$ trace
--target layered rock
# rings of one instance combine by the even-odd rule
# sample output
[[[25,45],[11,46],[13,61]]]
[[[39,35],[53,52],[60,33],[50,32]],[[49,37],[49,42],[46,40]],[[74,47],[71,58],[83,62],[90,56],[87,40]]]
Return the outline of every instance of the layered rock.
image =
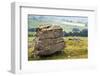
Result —
[[[36,33],[35,45],[34,50],[35,50],[35,54],[39,56],[48,55],[54,54],[55,52],[59,51],[63,51],[65,45],[63,37],[63,29],[59,26],[41,26],[37,28]]]

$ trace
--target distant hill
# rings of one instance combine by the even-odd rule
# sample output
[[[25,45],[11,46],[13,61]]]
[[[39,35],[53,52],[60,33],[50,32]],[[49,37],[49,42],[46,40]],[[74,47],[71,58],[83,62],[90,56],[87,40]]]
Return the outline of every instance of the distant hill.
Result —
[[[81,23],[69,22],[64,23],[66,22],[62,23],[64,22],[55,22],[51,21],[47,22],[49,21],[46,21],[42,22],[44,21],[34,20],[29,20],[28,24],[28,28],[30,28],[27,30],[31,31],[35,31],[38,26],[42,24],[52,24],[50,25],[54,24],[52,25],[58,25],[62,27],[65,32],[71,32],[73,28],[78,28],[80,31],[84,29],[88,29],[87,28],[86,24]]]

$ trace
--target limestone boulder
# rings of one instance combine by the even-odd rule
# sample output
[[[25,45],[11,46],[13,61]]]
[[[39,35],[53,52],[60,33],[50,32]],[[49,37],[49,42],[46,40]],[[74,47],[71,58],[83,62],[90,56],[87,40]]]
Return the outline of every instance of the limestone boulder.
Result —
[[[65,46],[64,40],[63,37],[63,30],[60,26],[56,26],[52,25],[54,26],[42,26],[37,28],[36,33],[35,45],[34,50],[36,55],[40,56],[49,55],[53,54],[58,51],[63,51],[63,50]]]

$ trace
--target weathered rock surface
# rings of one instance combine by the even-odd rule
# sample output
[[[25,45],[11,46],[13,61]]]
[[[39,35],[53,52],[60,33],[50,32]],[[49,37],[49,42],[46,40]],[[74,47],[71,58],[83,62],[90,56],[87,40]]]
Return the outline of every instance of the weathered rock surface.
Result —
[[[65,45],[63,37],[63,29],[59,26],[39,26],[41,27],[37,28],[36,33],[35,45],[34,50],[35,50],[35,54],[39,56],[49,55],[53,54],[58,51],[63,51]]]

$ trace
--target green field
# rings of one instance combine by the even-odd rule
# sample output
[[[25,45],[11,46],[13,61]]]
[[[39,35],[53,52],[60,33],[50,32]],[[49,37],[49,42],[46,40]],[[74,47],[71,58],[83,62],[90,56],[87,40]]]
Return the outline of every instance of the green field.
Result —
[[[86,37],[78,37],[79,41],[73,40],[74,37],[64,37],[66,47],[64,48],[63,52],[59,53],[56,53],[50,56],[42,57],[37,57],[37,58],[33,56],[33,53],[32,55],[34,48],[34,38],[36,37],[28,37],[28,60],[31,60],[29,61],[34,60],[51,60],[55,59],[53,60],[58,59],[78,59],[82,58],[80,59],[84,58],[88,58],[88,38]]]

